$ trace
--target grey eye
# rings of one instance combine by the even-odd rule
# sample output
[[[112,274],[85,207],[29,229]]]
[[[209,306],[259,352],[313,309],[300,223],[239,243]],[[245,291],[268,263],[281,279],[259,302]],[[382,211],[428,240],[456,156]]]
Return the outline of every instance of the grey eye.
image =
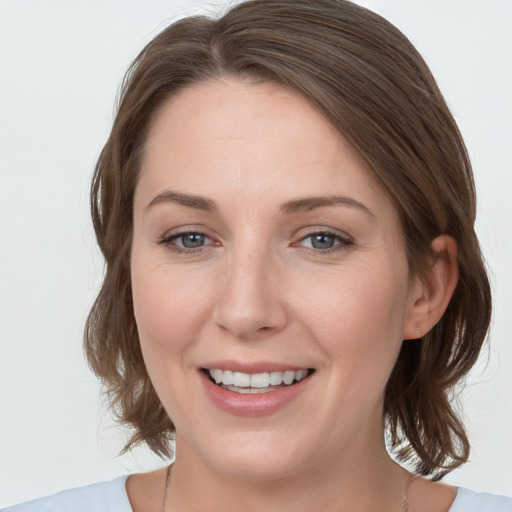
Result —
[[[205,234],[197,233],[186,233],[179,236],[175,241],[180,245],[185,248],[190,249],[201,247],[205,244],[206,238]]]
[[[332,235],[322,233],[318,233],[310,236],[311,243],[311,247],[318,249],[327,249],[331,248],[335,245],[336,237]]]

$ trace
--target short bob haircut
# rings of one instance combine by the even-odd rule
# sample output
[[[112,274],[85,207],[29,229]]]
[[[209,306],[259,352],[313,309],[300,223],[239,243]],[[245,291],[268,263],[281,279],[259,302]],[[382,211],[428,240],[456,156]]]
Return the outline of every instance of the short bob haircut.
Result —
[[[157,396],[144,365],[133,311],[130,271],[130,259],[133,224],[133,199],[148,131],[157,112],[168,99],[190,85],[225,77],[256,82],[272,82],[297,92],[314,104],[368,163],[376,179],[388,193],[398,213],[405,242],[410,276],[424,276],[428,270],[432,240],[442,233],[452,236],[458,244],[459,281],[449,306],[439,323],[420,340],[405,340],[386,388],[384,410],[388,446],[394,457],[436,480],[468,460],[470,445],[462,422],[450,403],[456,387],[476,361],[487,332],[491,314],[490,287],[475,231],[476,201],[471,165],[461,134],[426,63],[405,36],[381,16],[345,0],[251,0],[234,6],[217,20],[201,16],[182,19],[162,31],[137,55],[124,80],[111,133],[97,163],[91,189],[91,210],[97,240],[106,261],[104,281],[86,322],[85,349],[90,366],[103,382],[109,402],[119,421],[133,429],[125,450],[143,442],[162,457],[171,455],[174,426]]]

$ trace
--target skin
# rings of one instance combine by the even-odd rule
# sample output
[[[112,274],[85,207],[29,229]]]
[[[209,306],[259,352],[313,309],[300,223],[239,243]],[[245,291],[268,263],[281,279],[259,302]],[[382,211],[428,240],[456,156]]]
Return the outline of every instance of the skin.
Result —
[[[167,511],[209,510],[212,503],[221,503],[223,510],[335,511],[398,510],[410,476],[389,458],[383,442],[383,394],[403,339],[416,338],[428,331],[442,315],[457,282],[456,243],[447,236],[440,237],[432,243],[433,271],[422,279],[410,277],[397,214],[387,194],[373,178],[363,159],[307,100],[288,90],[272,84],[254,84],[225,79],[189,87],[170,100],[158,113],[150,131],[134,200],[134,233],[131,263],[134,309],[145,362],[156,391],[177,428],[177,453],[173,469]],[[246,418],[223,412],[206,397],[198,370],[207,362],[221,359],[276,362],[315,370],[299,395],[272,414]],[[129,478],[126,488],[135,512],[161,510],[165,473],[161,471]],[[454,497],[453,488],[418,480],[409,487],[412,510],[447,511]],[[334,195],[349,198],[343,202],[296,211],[289,204],[300,199]],[[169,191],[207,198],[214,211],[177,203]],[[204,245],[184,253],[182,234],[192,232],[204,233]],[[313,247],[312,234],[329,233],[330,249]]]

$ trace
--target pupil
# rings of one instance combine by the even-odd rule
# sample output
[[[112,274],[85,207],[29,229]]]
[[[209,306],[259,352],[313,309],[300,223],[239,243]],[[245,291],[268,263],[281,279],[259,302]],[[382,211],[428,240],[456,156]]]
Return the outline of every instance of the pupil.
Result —
[[[206,237],[202,234],[198,233],[191,233],[184,235],[181,237],[183,246],[186,248],[195,248],[200,247],[205,244],[204,243],[204,238]]]
[[[316,249],[327,249],[333,247],[334,241],[334,237],[330,235],[322,234],[319,234],[312,236],[312,246]]]

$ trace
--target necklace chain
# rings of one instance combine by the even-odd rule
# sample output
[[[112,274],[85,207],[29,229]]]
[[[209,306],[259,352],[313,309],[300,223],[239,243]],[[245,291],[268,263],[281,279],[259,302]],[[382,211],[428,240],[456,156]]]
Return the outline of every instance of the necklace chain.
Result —
[[[417,477],[418,476],[411,473],[409,473],[408,476],[407,486],[406,487],[405,492],[401,500],[401,511],[408,512],[409,512],[409,501],[408,503],[409,495],[408,497],[409,489],[411,484]]]
[[[171,472],[171,468],[172,464],[170,464],[167,469],[167,473],[164,491],[162,507],[162,512],[165,512],[168,491],[170,482]]]
[[[412,474],[409,477],[407,486],[404,494],[402,497],[400,510],[404,512],[409,512],[408,493],[410,485],[414,478]],[[162,505],[162,512],[165,512],[168,492],[171,476],[171,465],[168,465],[167,472]]]

